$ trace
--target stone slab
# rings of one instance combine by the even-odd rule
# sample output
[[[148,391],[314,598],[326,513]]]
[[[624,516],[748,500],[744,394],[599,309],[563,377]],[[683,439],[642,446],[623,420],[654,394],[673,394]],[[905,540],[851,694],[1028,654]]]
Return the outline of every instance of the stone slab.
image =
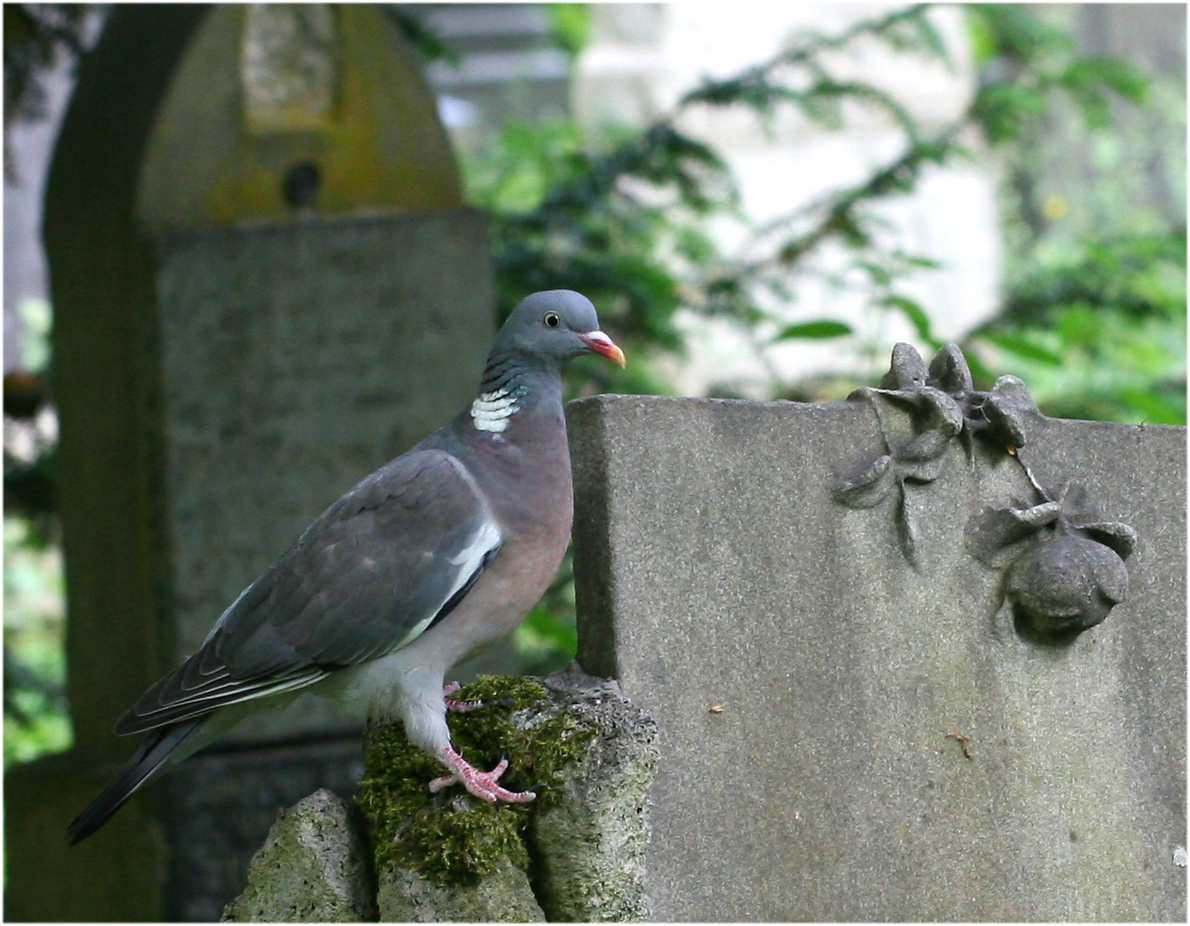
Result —
[[[1108,518],[1133,525],[1140,540],[1129,562],[1130,596],[1101,624],[1065,647],[1038,647],[1018,638],[1002,600],[1002,574],[975,561],[965,549],[970,521],[984,508],[1028,501],[1029,487],[1009,456],[979,453],[974,468],[955,445],[937,482],[909,488],[909,505],[919,528],[917,569],[909,568],[898,547],[891,498],[869,510],[852,510],[832,501],[831,484],[863,458],[883,451],[874,415],[865,404],[809,405],[601,395],[568,407],[576,488],[575,562],[580,662],[587,672],[617,678],[626,697],[657,721],[662,754],[655,786],[647,877],[652,916],[658,921],[939,920],[1185,920],[1185,871],[1174,858],[1185,842],[1185,484],[1185,429],[1045,420],[1029,439],[1028,462],[1046,485],[1070,478],[1085,486]]]
[[[382,866],[378,873],[377,903],[381,921],[416,923],[439,922],[510,922],[514,923],[545,922],[545,917],[535,898],[527,873],[505,859],[496,869],[474,884],[440,884],[413,871],[392,865]]]
[[[161,248],[157,278],[160,309],[163,393],[166,541],[171,552],[175,663],[196,650],[223,609],[294,542],[307,525],[355,483],[447,421],[473,397],[495,324],[485,215],[463,210],[440,214],[416,214],[207,232],[176,238]],[[345,722],[321,699],[304,699],[283,715],[252,718],[231,736],[244,740],[345,727]]]

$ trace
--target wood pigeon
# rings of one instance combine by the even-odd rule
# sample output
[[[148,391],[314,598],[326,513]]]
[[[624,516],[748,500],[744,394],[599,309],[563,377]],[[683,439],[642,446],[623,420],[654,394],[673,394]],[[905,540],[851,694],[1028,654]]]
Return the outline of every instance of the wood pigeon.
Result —
[[[146,691],[116,725],[117,734],[150,733],[137,752],[67,828],[72,845],[98,830],[140,787],[206,745],[255,710],[283,705],[306,690],[333,699],[363,718],[401,718],[410,741],[441,761],[450,774],[429,784],[434,792],[456,782],[484,801],[530,802],[533,792],[511,792],[497,784],[506,762],[487,772],[475,769],[451,747],[445,710],[467,706],[446,698],[456,686],[443,687],[447,670],[516,627],[552,581],[569,541],[572,517],[571,473],[562,402],[560,366],[571,357],[594,352],[624,365],[622,350],[600,329],[594,305],[576,291],[556,290],[530,295],[515,308],[497,335],[475,400],[452,421],[356,485],[308,527],[293,546],[225,610],[198,651]]]

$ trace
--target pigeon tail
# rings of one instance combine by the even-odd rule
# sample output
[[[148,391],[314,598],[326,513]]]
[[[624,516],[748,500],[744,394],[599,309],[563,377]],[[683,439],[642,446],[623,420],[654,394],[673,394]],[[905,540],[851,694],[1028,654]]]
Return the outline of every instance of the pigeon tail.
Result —
[[[204,717],[157,729],[149,735],[134,754],[108,783],[101,792],[70,824],[67,831],[69,845],[76,845],[93,834],[107,822],[138,789],[166,770],[171,756],[201,725]]]

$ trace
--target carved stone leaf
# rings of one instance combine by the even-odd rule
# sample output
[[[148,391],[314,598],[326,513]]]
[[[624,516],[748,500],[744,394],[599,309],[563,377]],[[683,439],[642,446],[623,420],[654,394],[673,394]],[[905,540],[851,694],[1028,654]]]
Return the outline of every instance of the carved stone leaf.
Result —
[[[1023,381],[1014,376],[1006,375],[998,379],[991,392],[987,394],[981,410],[987,422],[985,434],[1005,446],[1021,447],[1027,443],[1027,425],[1030,419],[1035,419],[1041,414]]]
[[[918,411],[922,406],[920,389],[898,390],[882,390],[873,390],[874,394],[882,395],[893,403],[898,404],[911,411]]]
[[[925,385],[927,378],[927,369],[924,361],[916,349],[908,343],[899,342],[894,345],[891,357],[891,367],[881,381],[881,388],[888,390],[913,390]]]
[[[1054,523],[1062,513],[1062,505],[1058,502],[1047,502],[1036,506],[1020,509],[1009,508],[1003,510],[1022,525],[1032,530]]]
[[[926,412],[930,427],[939,430],[947,439],[956,435],[962,430],[964,417],[962,410],[953,397],[937,388],[926,386],[919,391],[921,408]]]
[[[990,393],[1001,404],[1010,405],[1026,412],[1039,415],[1040,411],[1033,400],[1026,384],[1019,378],[1010,374],[1006,374],[997,379]]]
[[[974,517],[969,524],[967,534],[967,548],[977,559],[987,565],[995,565],[996,556],[1002,549],[1025,539],[1035,533],[1035,528],[1031,525],[1023,523],[1014,513],[1014,509],[996,509],[986,508]]]
[[[1084,531],[1094,540],[1111,548],[1123,559],[1127,559],[1134,550],[1137,538],[1136,531],[1130,526],[1121,522],[1094,522],[1075,525],[1080,529]]]
[[[853,508],[860,509],[873,507],[881,502],[889,493],[896,483],[892,456],[882,455],[854,474],[840,481],[837,485],[834,492],[836,500]]]
[[[944,467],[945,459],[944,455],[940,455],[932,459],[910,460],[899,462],[897,468],[899,477],[903,480],[923,484],[932,482],[940,476]]]
[[[929,365],[927,383],[952,395],[967,393],[973,390],[973,381],[969,368],[960,348],[953,342],[948,342],[937,353]]]
[[[912,514],[907,503],[904,487],[902,485],[899,502],[896,508],[896,525],[900,547],[905,558],[914,569],[918,565],[916,553],[917,549],[917,531]]]
[[[949,437],[938,430],[932,429],[919,434],[896,452],[896,460],[910,463],[937,460],[945,454],[949,441]]]
[[[872,401],[876,395],[881,391],[873,387],[865,386],[861,386],[854,389],[847,397],[848,401],[865,400]]]

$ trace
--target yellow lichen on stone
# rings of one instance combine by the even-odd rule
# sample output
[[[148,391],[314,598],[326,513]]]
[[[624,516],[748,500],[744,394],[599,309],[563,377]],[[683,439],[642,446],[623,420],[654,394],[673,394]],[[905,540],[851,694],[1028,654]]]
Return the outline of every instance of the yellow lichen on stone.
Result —
[[[456,159],[415,52],[378,7],[365,4],[319,5],[320,10],[280,4],[256,13],[242,5],[215,5],[193,37],[158,110],[144,159],[137,197],[138,218],[153,235],[232,225],[380,214],[445,212],[463,208],[462,190]],[[275,31],[287,17],[297,18],[294,31],[316,23],[309,52],[317,66],[309,87],[288,87],[284,62],[255,47],[265,41],[253,32],[253,16],[266,15]],[[301,204],[287,200],[286,187],[297,170],[307,177],[310,190]]]

